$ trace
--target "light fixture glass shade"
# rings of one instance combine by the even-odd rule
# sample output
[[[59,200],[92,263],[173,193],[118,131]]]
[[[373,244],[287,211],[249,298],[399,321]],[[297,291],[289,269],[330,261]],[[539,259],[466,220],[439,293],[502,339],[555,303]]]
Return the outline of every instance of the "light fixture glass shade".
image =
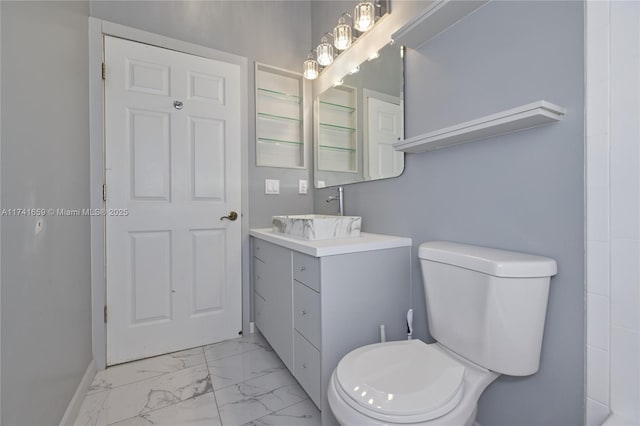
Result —
[[[375,20],[375,6],[373,2],[369,1],[362,1],[356,5],[354,11],[354,28],[361,32],[365,32],[373,27]]]
[[[329,41],[330,34],[326,33],[321,39],[321,43],[316,47],[317,61],[319,65],[325,66],[329,66],[333,61],[334,54],[333,45]]]
[[[334,29],[333,34],[334,40],[334,44],[335,48],[342,51],[350,47],[352,42],[352,31],[351,26],[348,22],[351,18],[350,14],[344,12],[338,22],[338,25]]]
[[[319,73],[319,66],[318,62],[314,59],[313,53],[309,53],[307,60],[303,64],[303,76],[307,79],[312,80],[318,77]]]

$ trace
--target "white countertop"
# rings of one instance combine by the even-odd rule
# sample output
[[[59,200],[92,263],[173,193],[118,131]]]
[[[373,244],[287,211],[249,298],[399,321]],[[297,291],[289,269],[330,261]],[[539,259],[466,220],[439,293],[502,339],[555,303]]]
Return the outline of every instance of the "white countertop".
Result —
[[[275,232],[270,228],[263,228],[259,229],[251,229],[249,233],[252,236],[283,247],[316,257],[328,256],[349,253],[386,249],[412,246],[412,238],[383,235],[370,233],[361,233],[359,237],[319,240],[306,240],[285,236],[283,234]]]

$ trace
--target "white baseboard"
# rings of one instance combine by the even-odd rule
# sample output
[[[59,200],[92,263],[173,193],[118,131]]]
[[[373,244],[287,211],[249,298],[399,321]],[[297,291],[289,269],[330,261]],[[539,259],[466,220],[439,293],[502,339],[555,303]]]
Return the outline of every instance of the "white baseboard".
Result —
[[[69,426],[73,425],[85,398],[87,392],[97,372],[95,361],[92,359],[87,368],[82,379],[77,388],[68,406],[60,423],[60,426]]]

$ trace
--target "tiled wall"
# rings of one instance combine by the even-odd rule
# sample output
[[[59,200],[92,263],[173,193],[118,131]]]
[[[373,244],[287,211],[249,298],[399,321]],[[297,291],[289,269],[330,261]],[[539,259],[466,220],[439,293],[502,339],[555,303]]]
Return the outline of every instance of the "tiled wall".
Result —
[[[600,425],[612,411],[612,424],[640,424],[640,111],[640,2],[610,2],[588,1],[586,5],[586,36],[587,134],[586,155],[587,207],[587,380],[586,425]]]

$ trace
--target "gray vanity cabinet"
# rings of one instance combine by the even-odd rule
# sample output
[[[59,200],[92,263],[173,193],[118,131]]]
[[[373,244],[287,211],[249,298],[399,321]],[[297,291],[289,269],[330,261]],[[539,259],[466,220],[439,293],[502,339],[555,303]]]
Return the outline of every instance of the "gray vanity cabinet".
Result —
[[[291,288],[291,254],[290,250],[254,238],[253,278],[254,286],[254,321],[256,325],[289,370],[293,372],[293,336],[292,331],[293,323],[292,314],[293,304]]]
[[[410,281],[411,243],[401,247],[369,249],[364,244],[356,251],[327,255],[314,256],[262,240],[252,233],[254,252],[254,320],[257,327],[278,354],[313,401],[322,411],[323,424],[331,424],[335,422],[328,406],[326,392],[333,371],[341,358],[353,349],[380,341],[380,325],[384,323],[388,340],[406,339],[406,313],[410,306]]]

